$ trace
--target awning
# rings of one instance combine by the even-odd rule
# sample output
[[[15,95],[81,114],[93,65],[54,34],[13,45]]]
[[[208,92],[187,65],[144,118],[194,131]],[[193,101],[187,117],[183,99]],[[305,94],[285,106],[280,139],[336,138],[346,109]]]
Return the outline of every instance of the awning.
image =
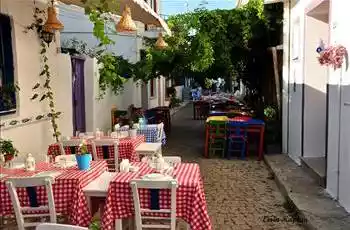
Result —
[[[145,24],[158,26],[163,28],[168,35],[171,35],[171,32],[166,22],[143,0],[120,0],[120,8],[117,12],[117,14],[121,15],[126,5],[130,7],[133,20],[141,22]],[[84,7],[84,3],[80,0],[58,0],[61,2],[66,4],[70,4],[82,7]]]

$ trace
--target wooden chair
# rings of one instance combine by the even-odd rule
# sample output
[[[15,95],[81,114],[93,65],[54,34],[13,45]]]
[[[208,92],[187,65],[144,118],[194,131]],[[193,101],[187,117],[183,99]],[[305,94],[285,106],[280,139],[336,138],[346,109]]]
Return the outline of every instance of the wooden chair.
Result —
[[[78,226],[70,225],[57,224],[47,223],[42,223],[36,227],[36,230],[88,230],[88,228]]]
[[[62,159],[65,159],[67,161],[76,161],[76,159],[75,155],[71,154],[67,155],[59,155],[55,157],[55,163],[59,163]]]
[[[181,157],[177,156],[167,156],[163,157],[164,161],[169,164],[171,165],[181,163],[182,159],[181,161]]]
[[[81,143],[82,141],[82,139],[73,139],[71,140],[66,140],[59,142],[60,149],[61,155],[68,155],[73,154],[74,155],[76,153],[77,149]],[[70,154],[67,151],[66,153],[66,148],[69,148],[70,150]]]
[[[137,179],[131,181],[131,187],[133,196],[135,212],[135,218],[136,230],[141,230],[144,228],[149,228],[160,229],[158,228],[176,230],[176,195],[177,181],[174,179],[159,181],[141,180]],[[170,205],[171,203],[170,209],[163,209],[157,210],[142,208],[140,204],[140,200],[139,193],[138,189],[171,189],[171,200]],[[164,221],[170,221],[170,225],[168,224],[143,224],[143,220]],[[143,216],[144,213],[157,213],[168,214],[170,217],[161,217]]]
[[[162,155],[162,143],[148,143],[144,142],[137,146],[135,150],[139,157],[144,156],[150,157],[155,155],[158,154]]]
[[[28,177],[18,178],[20,177],[12,178],[7,178],[6,183],[10,196],[15,213],[17,224],[19,230],[23,230],[27,227],[33,227],[38,226],[42,222],[35,222],[25,223],[24,218],[35,218],[50,217],[50,222],[55,223],[57,222],[57,216],[55,206],[53,192],[52,187],[53,177]],[[24,188],[35,187],[37,186],[44,186],[47,194],[48,201],[48,205],[41,206],[35,207],[21,207],[19,199],[16,188]],[[29,212],[34,212],[36,211],[46,211],[49,213],[37,214],[25,214]]]
[[[164,130],[164,124],[163,122],[157,125],[157,141],[155,142],[162,143],[163,134]]]
[[[92,150],[93,158],[94,160],[103,159],[107,161],[109,171],[115,172],[119,170],[118,163],[118,147],[119,141],[115,139],[100,139],[98,140],[96,139],[92,141]],[[103,158],[100,158],[98,155],[97,147],[102,147],[103,151]],[[109,147],[112,146],[113,146],[114,150],[114,156],[115,157],[111,158],[109,152]],[[107,147],[107,149],[105,148],[103,147]]]
[[[227,135],[226,134],[226,121],[221,121],[211,120],[208,125],[209,139],[209,153],[211,153],[212,157],[218,151],[220,151],[223,158],[225,156],[226,146]]]
[[[116,172],[104,172],[104,173],[84,187],[83,190],[84,193],[87,198],[88,203],[90,210],[91,211],[92,211],[91,200],[92,197],[107,197],[109,185],[110,183],[117,174]]]

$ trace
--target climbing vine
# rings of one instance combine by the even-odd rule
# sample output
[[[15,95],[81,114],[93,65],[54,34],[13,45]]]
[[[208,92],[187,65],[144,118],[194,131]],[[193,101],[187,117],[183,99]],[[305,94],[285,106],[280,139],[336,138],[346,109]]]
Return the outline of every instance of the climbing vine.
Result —
[[[48,51],[48,44],[44,41],[44,37],[43,33],[45,33],[44,28],[44,21],[43,19],[45,14],[45,10],[41,10],[35,6],[33,17],[34,17],[34,22],[30,25],[26,27],[25,32],[32,30],[36,31],[38,37],[40,42],[40,54],[42,63],[41,68],[39,81],[34,85],[32,89],[34,93],[31,98],[31,100],[38,100],[42,102],[46,100],[48,102],[50,111],[49,115],[51,123],[53,130],[53,136],[58,143],[59,137],[61,134],[58,129],[57,119],[59,118],[60,112],[56,112],[54,98],[54,94],[50,85],[52,76],[48,62],[47,49]]]
[[[102,99],[109,87],[116,96],[117,94],[123,90],[123,86],[126,80],[125,78],[120,75],[118,69],[124,62],[121,62],[121,59],[113,54],[107,51],[108,46],[116,43],[108,36],[108,34],[106,31],[106,23],[111,20],[111,15],[114,13],[118,13],[114,10],[119,9],[119,4],[117,0],[85,0],[85,13],[89,16],[89,20],[93,23],[93,35],[98,39],[99,43],[95,58],[97,59],[99,66],[99,86],[100,90],[99,99]]]

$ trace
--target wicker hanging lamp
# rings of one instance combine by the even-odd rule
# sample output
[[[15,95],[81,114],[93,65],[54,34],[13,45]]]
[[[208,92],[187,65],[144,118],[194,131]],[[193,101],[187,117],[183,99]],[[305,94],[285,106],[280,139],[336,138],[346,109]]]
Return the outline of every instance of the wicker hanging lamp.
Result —
[[[162,33],[159,33],[158,38],[155,44],[155,47],[158,49],[164,49],[168,47],[168,45],[164,40],[162,36]]]
[[[63,25],[57,18],[57,14],[54,5],[54,0],[51,1],[51,6],[48,7],[47,12],[47,20],[44,25],[44,27],[45,31],[49,31],[54,32],[58,30],[60,31],[61,30],[65,27]]]
[[[124,10],[122,14],[122,16],[116,26],[116,30],[119,32],[132,32],[137,31],[137,27],[133,20],[132,19],[131,15],[131,11],[129,7],[126,5]]]

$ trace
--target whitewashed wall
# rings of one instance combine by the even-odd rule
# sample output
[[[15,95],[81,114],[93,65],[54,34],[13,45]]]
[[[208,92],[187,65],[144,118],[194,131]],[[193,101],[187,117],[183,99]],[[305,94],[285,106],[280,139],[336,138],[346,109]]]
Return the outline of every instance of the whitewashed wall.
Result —
[[[69,5],[59,4],[59,10],[60,20],[66,25],[60,37],[62,42],[75,38],[85,42],[90,47],[98,46],[98,40],[92,35],[93,25],[85,14],[82,8]],[[123,57],[133,63],[137,62],[140,58],[140,51],[143,47],[143,37],[139,34],[144,34],[144,26],[141,22],[136,22],[138,29],[138,33],[115,33],[114,27],[115,23],[111,23],[107,26],[110,30],[109,37],[116,43],[109,46],[109,51],[115,54]],[[116,96],[109,94],[106,95],[104,100],[98,102],[101,111],[110,111],[111,105],[115,105],[119,109],[126,110],[130,104],[134,104],[137,108],[142,106],[141,86],[130,79],[124,86],[124,90],[120,95]],[[158,86],[162,87],[165,78],[161,78],[161,82],[157,83],[156,96],[151,98],[147,96],[146,100],[148,100],[148,108],[156,107],[164,104],[165,92],[162,88],[158,89]],[[98,77],[96,74],[96,67],[89,61],[87,61],[85,69],[86,80],[91,84],[94,82],[94,87],[96,86]],[[95,125],[87,124],[87,130],[99,128],[107,127],[107,123],[110,123],[110,116],[108,112],[108,120],[106,116],[100,124],[96,123]],[[97,92],[91,91],[92,85],[87,85],[88,91],[87,97],[91,98],[96,96]],[[86,111],[91,111],[92,108],[88,108],[92,102],[86,104]],[[150,86],[148,83],[148,95],[150,95]],[[98,109],[95,106],[93,109]],[[93,78],[94,80],[88,78]]]
[[[41,64],[39,52],[39,43],[35,32],[30,32],[27,34],[23,33],[24,27],[33,21],[33,1],[26,1],[1,0],[1,13],[7,14],[12,17],[13,31],[12,30],[15,76],[15,78],[18,82],[21,89],[18,94],[17,107],[17,113],[15,114],[0,117],[1,122],[8,122],[15,119],[18,120],[48,112],[48,104],[42,103],[36,101],[32,102],[30,98],[32,94],[32,88],[39,78],[40,66]],[[59,44],[52,43],[48,51],[48,55],[52,76],[52,85],[55,95],[57,110],[63,113],[58,123],[59,129],[63,135],[71,135],[73,131],[72,124],[72,105],[67,102],[72,102],[71,73],[71,66],[69,56],[56,53],[56,49]],[[47,152],[48,145],[54,142],[51,127],[49,120],[45,120],[15,128],[0,130],[1,138],[11,139],[19,150],[21,158],[28,153],[33,154],[39,160],[43,160]],[[56,35],[57,40],[59,41],[59,35]],[[46,8],[46,4],[41,6]]]
[[[335,71],[330,68],[329,93],[329,107],[328,146],[327,169],[327,191],[334,197],[339,199],[340,204],[348,211],[350,211],[350,176],[350,144],[349,140],[350,120],[350,108],[348,104],[350,101],[350,70],[344,65],[342,69]],[[350,6],[350,1],[345,1],[333,0],[331,3],[331,43],[344,45],[349,52],[350,48],[350,32],[348,28],[349,22],[349,17],[348,10]]]
[[[302,89],[304,77],[303,73],[304,47],[303,39],[304,35],[304,17],[305,1],[297,1],[291,1],[292,8],[289,16],[289,1],[284,2],[285,7],[284,20],[284,42],[283,46],[284,54],[283,77],[283,101],[282,105],[283,115],[283,152],[288,153],[291,158],[297,163],[300,164],[300,159],[302,148]],[[289,28],[290,23],[291,27]]]
[[[298,19],[300,23],[299,33],[300,41],[297,50],[305,52],[311,54],[312,50],[316,48],[311,40],[315,40],[319,36],[323,36],[327,42],[327,38],[321,26],[310,28],[310,30],[314,30],[308,34],[310,40],[304,41],[305,9],[313,2],[321,2],[309,0],[307,1],[292,1],[291,19],[285,10],[284,44],[285,58],[283,73],[284,88],[283,107],[284,116],[283,127],[284,135],[283,140],[283,150],[293,156],[293,151],[301,149],[300,142],[292,139],[302,134],[298,127],[301,121],[298,110],[301,111],[301,100],[302,92],[297,90],[294,92],[292,83],[301,75],[301,83],[311,84],[320,86],[316,89],[323,95],[325,91],[323,82],[325,81],[324,74],[325,67],[318,66],[306,61],[308,68],[305,72],[304,60],[305,60],[304,52],[300,53],[299,58],[302,62],[298,62],[293,54],[293,33],[296,26],[294,20]],[[328,69],[328,77],[327,81],[328,85],[328,109],[327,113],[328,121],[327,150],[327,191],[330,195],[339,200],[340,204],[348,211],[350,211],[350,179],[348,175],[350,174],[350,147],[349,136],[350,124],[349,120],[350,114],[350,72],[345,65],[339,70]],[[345,46],[349,51],[350,47],[350,32],[348,28],[348,20],[349,22],[348,10],[350,6],[350,1],[332,0],[330,3],[330,29],[329,45],[335,45],[340,44]],[[312,139],[309,134],[306,138],[308,146],[324,147],[324,141]],[[320,98],[315,97],[314,100],[309,100],[305,106],[316,106],[312,104]],[[324,120],[323,114],[314,113],[314,118]],[[306,75],[315,77],[304,81]],[[289,18],[292,25],[290,29],[288,28]],[[295,66],[299,63],[299,69],[297,72]],[[322,80],[320,85],[318,79],[320,75]],[[289,3],[285,2],[286,10]],[[297,106],[292,107],[295,101]],[[288,114],[290,124],[288,125]],[[308,122],[309,126],[313,123]],[[290,31],[290,37],[287,35]],[[317,123],[321,124],[327,121]],[[291,52],[288,53],[289,47]]]
[[[303,157],[325,157],[326,131],[327,107],[327,96],[328,68],[320,65],[317,59],[318,55],[316,51],[321,39],[328,45],[329,31],[329,24],[310,16],[306,16],[305,21],[304,57],[304,121],[304,140],[303,142],[304,146]]]

